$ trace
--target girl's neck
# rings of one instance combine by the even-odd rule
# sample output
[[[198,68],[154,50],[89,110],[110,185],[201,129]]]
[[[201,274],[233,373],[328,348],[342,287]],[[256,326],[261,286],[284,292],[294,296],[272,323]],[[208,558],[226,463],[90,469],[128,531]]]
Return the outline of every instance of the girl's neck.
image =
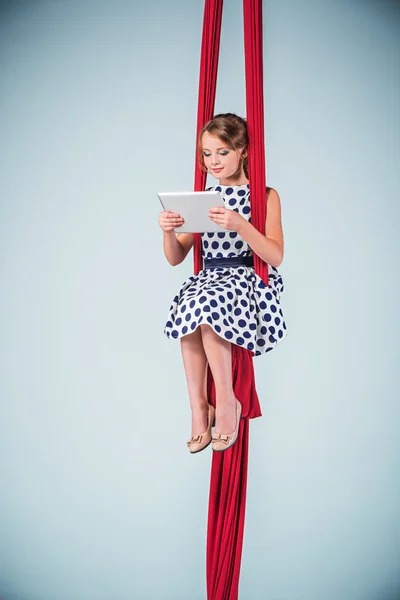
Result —
[[[234,180],[230,179],[223,179],[219,180],[219,185],[224,186],[235,186],[249,184],[249,181],[244,174],[242,176]]]

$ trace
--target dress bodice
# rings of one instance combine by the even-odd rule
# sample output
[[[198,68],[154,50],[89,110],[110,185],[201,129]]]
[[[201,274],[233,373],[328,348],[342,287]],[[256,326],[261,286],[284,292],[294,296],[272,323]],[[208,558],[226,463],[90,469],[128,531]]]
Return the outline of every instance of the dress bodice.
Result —
[[[227,230],[222,232],[210,232],[201,234],[202,242],[202,258],[218,258],[236,256],[248,256],[253,254],[252,250],[244,239],[236,232]],[[238,213],[251,224],[250,196],[250,188],[249,184],[243,184],[234,186],[218,185],[211,188],[210,191],[218,191],[221,193],[225,207]]]

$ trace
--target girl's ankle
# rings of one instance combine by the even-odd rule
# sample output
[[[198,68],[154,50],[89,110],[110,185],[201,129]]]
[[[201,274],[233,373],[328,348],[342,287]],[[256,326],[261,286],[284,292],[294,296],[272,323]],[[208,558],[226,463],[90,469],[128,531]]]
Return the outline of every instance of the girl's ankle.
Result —
[[[217,397],[216,402],[216,407],[221,406],[237,405],[236,404],[236,400],[235,396],[229,396],[227,397]]]

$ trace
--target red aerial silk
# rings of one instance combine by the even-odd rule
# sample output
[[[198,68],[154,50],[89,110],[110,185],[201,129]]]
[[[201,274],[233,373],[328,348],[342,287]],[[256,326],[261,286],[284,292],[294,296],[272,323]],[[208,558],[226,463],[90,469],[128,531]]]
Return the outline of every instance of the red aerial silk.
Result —
[[[263,86],[263,42],[262,19],[262,0],[243,0],[244,16],[244,39],[245,59],[247,124],[249,136],[249,173],[251,213],[252,225],[259,231],[265,234],[267,204],[266,203],[266,174],[264,136],[264,109]],[[268,265],[254,252],[254,270],[268,286]]]
[[[244,528],[247,479],[249,424],[249,419],[261,416],[261,411],[255,384],[252,353],[232,343],[232,370],[233,386],[235,397],[242,403],[242,417],[240,425],[238,439],[231,449],[221,452],[213,452],[209,499],[206,564],[207,570],[207,600],[237,600]],[[207,389],[209,402],[216,407],[215,387],[210,368],[208,366]]]
[[[202,128],[213,116],[215,101],[216,90],[217,72],[219,53],[223,0],[205,0],[202,39],[200,70],[199,82],[198,103],[196,144],[195,176],[194,185],[194,191],[204,191],[206,182],[206,173],[202,171],[198,163],[197,156],[197,138]],[[196,275],[203,268],[202,259],[202,251],[201,234],[195,232],[194,237],[194,271]]]
[[[207,574],[207,600],[237,600],[244,528],[247,480],[249,419],[261,416],[261,410],[256,390],[253,366],[253,352],[232,344],[232,369],[234,395],[242,403],[242,419],[240,424],[238,440],[232,448],[226,451],[213,453],[210,484],[208,518],[206,566]],[[249,176],[252,225],[265,235],[266,211],[266,185],[264,135],[262,15],[262,0],[243,0],[244,22],[247,123],[249,135]],[[196,142],[195,191],[201,191],[205,189],[206,175],[200,168],[197,159],[197,137],[204,124],[213,117],[215,99],[223,0],[205,0],[200,69]],[[203,268],[201,234],[194,234],[194,273],[196,274]],[[254,253],[255,271],[268,286],[268,265]],[[211,371],[208,366],[207,381],[208,401],[215,406],[215,387]]]

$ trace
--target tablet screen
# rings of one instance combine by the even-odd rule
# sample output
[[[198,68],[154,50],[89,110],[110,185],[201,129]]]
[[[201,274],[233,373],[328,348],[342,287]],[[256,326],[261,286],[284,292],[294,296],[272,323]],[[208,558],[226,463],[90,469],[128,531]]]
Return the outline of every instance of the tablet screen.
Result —
[[[215,232],[225,231],[227,230],[214,222],[208,215],[209,209],[216,207],[225,207],[224,201],[220,192],[214,191],[204,191],[200,192],[177,192],[157,193],[164,210],[171,211],[180,215],[184,220],[183,225],[174,229],[178,233],[183,232],[192,233]]]

